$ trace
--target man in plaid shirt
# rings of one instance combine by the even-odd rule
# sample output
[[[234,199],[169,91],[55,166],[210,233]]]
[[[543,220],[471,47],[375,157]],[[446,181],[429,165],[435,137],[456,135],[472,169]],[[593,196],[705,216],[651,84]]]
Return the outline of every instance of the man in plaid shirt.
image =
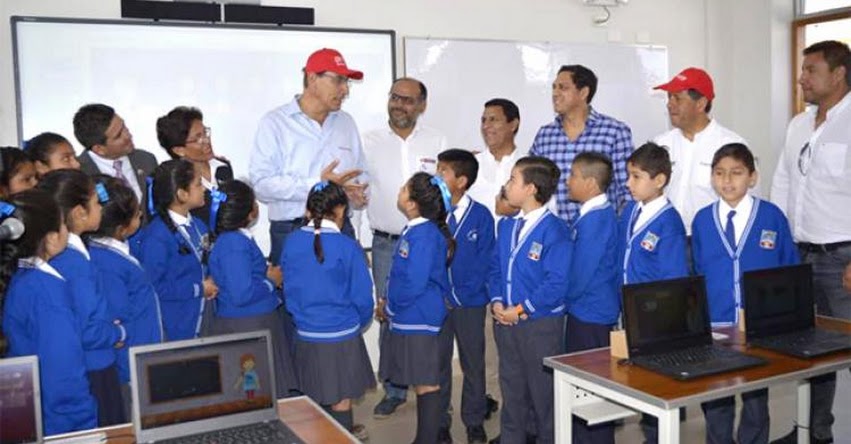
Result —
[[[603,153],[612,160],[614,169],[613,181],[606,193],[608,199],[618,211],[632,198],[626,187],[627,176],[626,160],[633,150],[633,144],[631,130],[626,124],[596,111],[590,104],[597,89],[597,77],[591,70],[581,65],[564,65],[559,70],[557,77],[553,83],[552,98],[554,111],[557,115],[554,121],[540,128],[535,138],[529,154],[546,157],[555,162],[561,170],[562,175],[555,195],[559,216],[569,222],[575,221],[578,216],[580,204],[569,201],[566,179],[569,174],[574,157],[581,152],[591,151]]]

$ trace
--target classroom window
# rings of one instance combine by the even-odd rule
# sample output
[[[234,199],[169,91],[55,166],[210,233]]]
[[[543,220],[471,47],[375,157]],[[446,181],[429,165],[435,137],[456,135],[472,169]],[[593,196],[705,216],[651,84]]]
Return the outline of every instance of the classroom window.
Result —
[[[802,15],[812,14],[830,10],[843,8],[847,7],[851,7],[851,0],[800,0],[799,5],[799,14]]]
[[[802,61],[802,51],[808,46],[814,43],[825,40],[837,40],[851,45],[851,0],[799,0],[796,18],[792,25],[792,71],[793,113],[797,114],[802,111],[805,107],[797,81]]]

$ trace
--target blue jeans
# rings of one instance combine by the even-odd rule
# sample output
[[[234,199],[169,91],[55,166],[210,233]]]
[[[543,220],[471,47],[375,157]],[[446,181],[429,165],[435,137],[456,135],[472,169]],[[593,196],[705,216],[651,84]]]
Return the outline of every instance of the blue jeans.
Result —
[[[387,289],[387,280],[392,262],[393,255],[397,241],[382,236],[374,235],[372,243],[372,258],[373,278],[376,289],[377,296],[381,298],[385,298]],[[407,386],[393,384],[389,381],[384,381],[383,386],[387,397],[395,399],[406,400],[407,396]],[[387,321],[380,324],[379,341],[381,342],[389,327]]]

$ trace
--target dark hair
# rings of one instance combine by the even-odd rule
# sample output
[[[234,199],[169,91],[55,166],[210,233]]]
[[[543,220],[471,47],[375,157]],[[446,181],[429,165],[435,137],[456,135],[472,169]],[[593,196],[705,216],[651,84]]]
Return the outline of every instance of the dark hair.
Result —
[[[314,251],[316,259],[320,263],[324,263],[324,253],[321,241],[320,233],[322,219],[327,218],[334,217],[334,209],[340,206],[348,207],[348,200],[344,190],[341,186],[333,182],[323,182],[313,186],[308,195],[306,208],[309,213],[314,229]]]
[[[536,201],[542,204],[546,204],[555,192],[557,188],[561,172],[557,165],[551,160],[547,158],[538,156],[527,156],[518,160],[515,164],[514,168],[519,168],[525,184],[533,184],[536,188],[536,192],[535,197]]]
[[[97,145],[102,145],[106,143],[106,131],[116,114],[113,108],[103,104],[88,104],[80,108],[75,114],[73,118],[73,124],[75,137],[84,148],[88,150]]]
[[[702,93],[694,89],[687,89],[687,94],[693,101],[697,101],[705,97]],[[713,100],[707,98],[707,102],[704,108],[704,113],[709,113],[712,108],[712,104]]]
[[[485,108],[490,107],[500,107],[505,115],[507,123],[520,119],[520,114],[518,106],[510,100],[502,98],[495,98],[487,101],[484,105]],[[514,130],[514,134],[518,134],[519,126],[518,124],[518,128]]]
[[[477,178],[479,167],[478,162],[473,154],[469,151],[455,148],[446,150],[438,154],[438,161],[445,163],[452,169],[456,177],[467,177],[466,189],[469,190],[475,182]]]
[[[16,147],[0,147],[0,162],[2,162],[2,172],[0,172],[0,186],[8,189],[10,181],[18,171],[22,165],[28,162],[32,162],[25,152]]]
[[[447,253],[446,266],[450,265],[454,255],[456,244],[455,240],[448,227],[447,220],[449,208],[446,208],[441,190],[432,180],[433,176],[424,172],[417,172],[408,180],[407,185],[409,193],[409,198],[417,205],[420,216],[434,222],[446,239],[447,245]]]
[[[38,183],[37,188],[46,191],[53,197],[61,211],[66,224],[70,223],[69,214],[76,206],[81,205],[86,209],[94,191],[94,182],[91,177],[79,170],[69,169],[52,170],[44,175]]]
[[[665,185],[669,185],[672,171],[672,166],[668,150],[663,147],[652,142],[647,142],[631,153],[626,162],[630,163],[637,168],[648,173],[651,179],[655,178],[660,174],[665,174]]]
[[[215,217],[215,230],[214,235],[247,227],[248,223],[248,218],[254,206],[255,198],[255,194],[252,188],[244,182],[237,180],[233,180],[224,183],[219,186],[218,191],[227,195],[226,200],[220,203],[218,211]],[[211,225],[213,224],[212,213],[211,215]]]
[[[415,83],[418,85],[420,94],[419,95],[419,99],[426,102],[428,95],[428,91],[424,83],[416,78],[408,77],[402,77],[394,80],[393,85],[400,81],[410,81]]]
[[[719,148],[715,153],[712,160],[711,167],[715,168],[718,163],[724,158],[731,158],[744,164],[750,173],[755,173],[755,159],[752,153],[747,146],[741,143],[728,143]]]
[[[170,206],[176,198],[177,190],[188,190],[195,178],[196,171],[192,163],[185,160],[179,159],[164,162],[155,169],[152,174],[153,181],[151,195],[155,212],[166,226],[171,233],[176,233],[177,229],[168,212]],[[179,240],[179,254],[189,254],[191,250],[189,245]]]
[[[833,40],[828,40],[815,43],[804,49],[803,54],[808,55],[821,52],[831,71],[841,66],[845,68],[846,74],[845,80],[847,86],[851,86],[851,50],[847,44]]]
[[[130,225],[139,210],[140,205],[134,191],[122,181],[113,177],[106,175],[98,175],[93,177],[94,182],[103,184],[103,185],[109,196],[108,202],[102,203],[102,217],[100,226],[95,232],[91,233],[92,236],[107,237],[113,237],[118,229]]]
[[[562,65],[558,72],[559,73],[567,72],[571,74],[572,81],[578,90],[587,87],[589,88],[589,93],[585,103],[590,104],[596,92],[598,80],[593,71],[582,65]]]
[[[605,193],[611,182],[613,171],[613,166],[610,158],[606,155],[601,153],[588,151],[577,154],[573,160],[573,164],[577,165],[584,177],[593,177],[600,191]]]
[[[32,161],[38,161],[45,164],[48,164],[48,158],[54,151],[57,145],[64,143],[71,145],[70,143],[64,136],[51,132],[43,132],[25,142],[25,149],[27,154]]]
[[[203,115],[199,108],[180,106],[173,109],[167,114],[157,119],[156,126],[157,137],[160,144],[166,151],[173,160],[180,158],[173,151],[175,147],[184,146],[192,124],[196,120],[203,121]]]

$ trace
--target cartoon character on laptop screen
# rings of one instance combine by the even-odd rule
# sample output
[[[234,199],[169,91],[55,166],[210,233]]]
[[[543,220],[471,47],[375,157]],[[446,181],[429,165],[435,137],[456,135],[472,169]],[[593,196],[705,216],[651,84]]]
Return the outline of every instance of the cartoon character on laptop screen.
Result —
[[[254,399],[255,391],[260,389],[260,384],[258,375],[255,369],[255,358],[253,354],[243,354],[240,359],[241,372],[234,387],[235,389],[241,384],[247,400],[251,400]]]

